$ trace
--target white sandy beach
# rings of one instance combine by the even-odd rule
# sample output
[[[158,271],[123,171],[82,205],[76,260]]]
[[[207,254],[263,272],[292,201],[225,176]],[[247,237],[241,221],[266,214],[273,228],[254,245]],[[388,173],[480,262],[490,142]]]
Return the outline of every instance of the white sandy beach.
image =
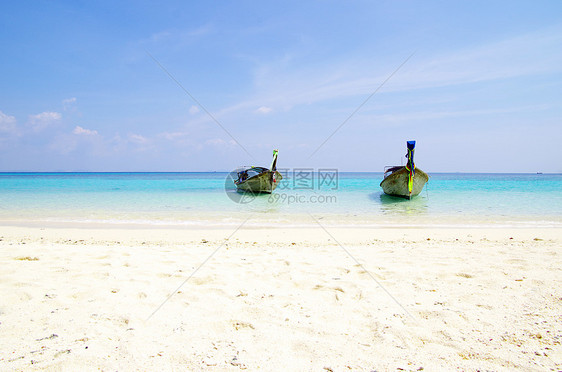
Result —
[[[234,228],[195,229],[41,228],[0,226],[0,294],[0,370],[298,370],[329,371],[444,370],[562,370],[562,229],[466,228],[432,229],[312,228],[240,229],[233,234]]]

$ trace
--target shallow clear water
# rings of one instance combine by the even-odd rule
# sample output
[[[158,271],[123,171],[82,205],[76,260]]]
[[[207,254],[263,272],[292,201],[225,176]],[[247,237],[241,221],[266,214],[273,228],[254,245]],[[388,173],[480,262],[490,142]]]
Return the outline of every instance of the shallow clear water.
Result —
[[[493,225],[508,224],[522,226],[562,226],[562,174],[430,174],[430,179],[422,193],[411,201],[385,196],[379,186],[383,173],[287,173],[274,194],[254,197],[235,192],[228,173],[210,172],[206,173],[0,173],[0,220],[5,222],[30,221],[91,222],[153,224],[180,224],[235,223],[249,215],[255,215],[265,224],[277,221],[296,224],[311,223],[309,214],[336,224],[412,225],[487,224]]]

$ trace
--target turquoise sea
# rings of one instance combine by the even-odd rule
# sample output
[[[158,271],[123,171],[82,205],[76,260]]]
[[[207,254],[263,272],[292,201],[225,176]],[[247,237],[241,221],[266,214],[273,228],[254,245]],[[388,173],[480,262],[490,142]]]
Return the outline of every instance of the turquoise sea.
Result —
[[[411,201],[385,196],[379,186],[383,177],[382,173],[357,173],[302,169],[284,171],[285,176],[273,194],[254,197],[234,192],[230,175],[225,172],[191,173],[0,173],[0,223],[24,225],[89,224],[172,226],[236,225],[250,216],[249,226],[274,226],[280,223],[298,226],[315,224],[315,219],[333,225],[356,226],[481,226],[562,227],[562,174],[482,174],[440,173],[430,174],[430,179],[423,192]]]

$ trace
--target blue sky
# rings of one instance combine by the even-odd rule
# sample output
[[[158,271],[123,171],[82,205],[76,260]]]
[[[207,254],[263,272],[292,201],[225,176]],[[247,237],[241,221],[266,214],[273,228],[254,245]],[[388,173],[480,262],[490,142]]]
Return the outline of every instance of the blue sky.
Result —
[[[416,162],[426,172],[562,172],[559,142],[562,138],[562,1],[547,1],[352,1],[214,2],[67,1],[3,2],[0,11],[0,171],[228,171],[240,165],[269,165],[273,148],[279,148],[279,167],[337,168],[343,171],[381,171],[385,165],[401,164],[406,140],[417,139]]]

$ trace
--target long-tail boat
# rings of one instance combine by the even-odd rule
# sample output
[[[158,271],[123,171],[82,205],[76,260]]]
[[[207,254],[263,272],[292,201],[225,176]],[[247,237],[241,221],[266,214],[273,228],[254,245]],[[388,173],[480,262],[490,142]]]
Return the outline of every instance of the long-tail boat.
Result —
[[[428,180],[428,175],[420,169],[415,166],[414,159],[414,155],[415,141],[407,141],[407,152],[406,156],[408,160],[406,166],[394,166],[385,168],[384,177],[383,181],[380,184],[385,194],[410,199],[420,193]]]
[[[271,193],[278,185],[282,178],[282,175],[276,170],[277,162],[278,150],[273,150],[273,159],[270,168],[253,166],[249,167],[244,167],[238,170],[237,173],[238,178],[234,181],[234,183],[239,191],[255,193]]]

